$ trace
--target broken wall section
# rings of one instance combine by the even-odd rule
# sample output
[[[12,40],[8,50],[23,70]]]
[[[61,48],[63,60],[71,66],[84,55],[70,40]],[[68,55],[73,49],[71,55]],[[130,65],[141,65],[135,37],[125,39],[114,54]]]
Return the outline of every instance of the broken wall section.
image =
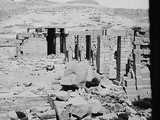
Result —
[[[26,40],[25,40],[19,44],[17,49],[20,49],[16,52],[20,52],[19,55],[25,57],[42,57],[47,56],[47,41],[45,39],[37,38],[30,38]]]

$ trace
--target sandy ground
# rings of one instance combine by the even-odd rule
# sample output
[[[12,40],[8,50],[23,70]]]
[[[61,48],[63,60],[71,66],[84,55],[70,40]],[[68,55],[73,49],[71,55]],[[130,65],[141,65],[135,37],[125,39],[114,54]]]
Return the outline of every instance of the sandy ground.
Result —
[[[65,65],[59,62],[62,62],[62,59],[50,59],[46,57],[42,58],[20,58],[16,60],[12,58],[6,58],[1,55],[0,56],[0,107],[0,120],[2,119],[6,120],[5,116],[8,111],[19,110],[24,110],[38,106],[42,106],[43,107],[47,104],[47,100],[46,100],[48,92],[52,89],[53,91],[54,89],[53,88],[59,89],[56,83],[57,79],[64,75],[63,74]],[[51,71],[47,71],[46,69],[47,65],[53,65],[54,63],[55,69]]]
[[[25,82],[32,82],[33,84],[33,86],[45,88],[50,88],[51,83],[53,82],[56,77],[63,75],[64,67],[64,65],[63,64],[59,64],[55,65],[56,69],[54,71],[48,72],[47,72],[45,68],[46,66],[54,63],[56,61],[46,59],[44,58],[40,58],[30,59],[32,58],[24,59],[24,58],[17,61],[13,60],[1,59],[0,65],[1,71],[0,83],[1,85],[1,90],[5,89],[7,89],[3,91],[4,93],[8,91],[9,92],[13,92],[13,88],[18,84],[22,84]],[[3,96],[3,94],[0,95]],[[57,76],[58,74],[59,76]]]

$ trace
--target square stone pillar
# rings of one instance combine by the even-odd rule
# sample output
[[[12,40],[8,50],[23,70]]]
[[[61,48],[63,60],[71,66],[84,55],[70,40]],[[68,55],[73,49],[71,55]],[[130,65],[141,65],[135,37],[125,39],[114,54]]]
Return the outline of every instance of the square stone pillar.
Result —
[[[57,55],[60,54],[60,37],[58,35],[56,38],[56,53]]]

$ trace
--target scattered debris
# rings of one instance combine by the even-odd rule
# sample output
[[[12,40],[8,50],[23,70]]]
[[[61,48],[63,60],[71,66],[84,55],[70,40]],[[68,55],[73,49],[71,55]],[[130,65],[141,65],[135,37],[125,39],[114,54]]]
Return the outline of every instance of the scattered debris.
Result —
[[[46,68],[47,71],[51,71],[55,69],[55,66],[53,65],[47,65]]]
[[[26,87],[30,87],[32,84],[32,82],[25,82],[22,84]]]

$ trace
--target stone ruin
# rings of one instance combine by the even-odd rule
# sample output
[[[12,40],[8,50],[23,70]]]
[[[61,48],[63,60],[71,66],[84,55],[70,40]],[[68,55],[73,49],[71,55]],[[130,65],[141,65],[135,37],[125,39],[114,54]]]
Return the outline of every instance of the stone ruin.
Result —
[[[48,56],[52,58],[46,60],[51,60],[57,56],[60,56],[63,60],[66,66],[64,73],[61,77],[57,77],[54,82],[50,90],[48,85],[46,89],[41,89],[39,88],[35,90],[22,92],[20,95],[28,95],[33,97],[14,98],[16,97],[7,98],[7,102],[14,104],[7,108],[2,102],[6,103],[6,100],[1,99],[1,109],[10,111],[7,115],[11,120],[15,119],[32,120],[52,119],[59,120],[94,120],[92,119],[101,120],[114,120],[151,119],[151,111],[150,99],[144,99],[147,101],[145,102],[140,101],[143,98],[150,98],[151,93],[149,72],[150,61],[148,60],[150,52],[147,52],[149,47],[149,39],[144,35],[143,31],[137,30],[123,29],[119,30],[110,28],[92,29],[77,31],[68,31],[64,28],[58,28],[44,27],[40,28],[33,28],[27,29],[27,33],[21,33],[16,36],[17,41],[15,58],[28,57],[28,58],[33,57],[40,58],[44,56]],[[52,66],[41,67],[47,71],[57,71],[56,67]],[[28,89],[32,86],[32,82],[24,82],[22,87]],[[36,61],[37,69],[46,62],[39,64],[38,65]],[[140,110],[135,106],[141,106],[144,110]],[[130,102],[138,98],[139,102]]]
[[[124,80],[128,82],[127,89],[130,92],[129,96],[135,97],[136,94],[145,93],[141,96],[151,96],[150,87],[150,70],[149,72],[150,60],[149,37],[146,37],[147,32],[143,32],[140,28],[136,29],[136,27],[132,29],[118,29],[108,28],[104,27],[99,29],[89,29],[76,31],[70,30],[70,31],[66,28],[43,27],[39,28],[28,28],[27,33],[23,34],[17,34],[17,56],[31,56],[29,57],[38,56],[45,56],[53,54],[56,55],[64,54],[66,63],[73,60],[81,61],[86,60],[90,61],[91,65],[95,66],[97,72],[105,75],[108,79],[113,80],[120,81]]]

